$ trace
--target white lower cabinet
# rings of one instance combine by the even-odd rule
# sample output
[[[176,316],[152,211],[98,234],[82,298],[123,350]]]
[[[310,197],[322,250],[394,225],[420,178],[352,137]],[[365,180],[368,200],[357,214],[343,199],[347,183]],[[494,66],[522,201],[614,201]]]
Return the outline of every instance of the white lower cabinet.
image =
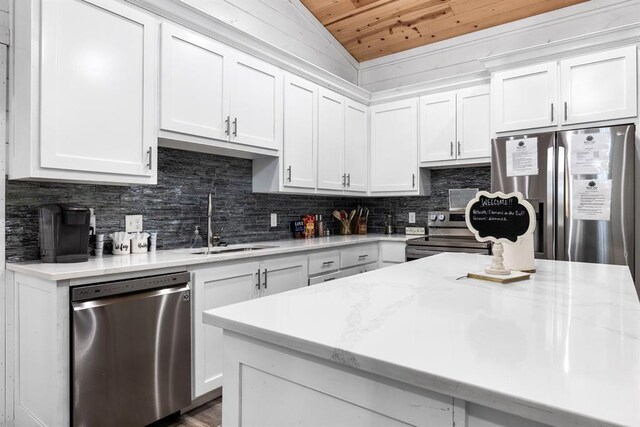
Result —
[[[397,264],[402,263],[406,261],[406,242],[402,241],[391,241],[387,242],[380,242],[380,263],[381,267],[383,267]]]
[[[275,258],[259,261],[241,262],[219,266],[213,265],[192,270],[193,330],[193,399],[222,386],[222,329],[202,324],[202,315],[204,311],[305,286],[307,285],[307,256],[292,256]]]
[[[349,246],[340,250],[322,251],[313,252],[308,255],[309,263],[309,285],[313,285],[330,281],[340,278],[351,276],[373,270],[379,268],[379,254],[378,243],[368,243]]]

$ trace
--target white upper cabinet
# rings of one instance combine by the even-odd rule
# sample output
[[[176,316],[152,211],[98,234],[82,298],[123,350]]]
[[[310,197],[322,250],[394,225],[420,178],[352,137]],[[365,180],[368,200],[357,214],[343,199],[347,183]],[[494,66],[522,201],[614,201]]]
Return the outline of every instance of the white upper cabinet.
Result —
[[[593,122],[637,117],[637,46],[620,48],[516,69],[497,72],[492,75],[491,99],[494,131],[502,132],[560,125],[572,125]]]
[[[345,144],[344,159],[346,178],[346,190],[350,192],[366,192],[368,188],[368,167],[369,163],[368,148],[368,107],[362,104],[346,98],[345,107]]]
[[[277,150],[281,148],[282,134],[282,73],[280,69],[200,34],[164,21],[162,25],[161,94],[161,130],[264,149]],[[180,139],[180,135],[171,135],[172,139]],[[210,140],[209,145],[217,144]]]
[[[370,108],[371,122],[371,193],[389,193],[418,194],[419,183],[418,164],[418,124],[417,99],[409,99],[376,105]]]
[[[449,92],[428,95],[420,97],[420,163],[438,162],[439,165],[464,163],[468,160],[488,159],[490,155],[491,127],[490,116],[490,92],[488,84]]]
[[[451,160],[456,158],[456,92],[446,92],[432,95],[420,96],[420,162]]]
[[[230,126],[231,140],[234,142],[277,150],[281,148],[282,142],[282,122],[283,118],[282,107],[282,94],[283,82],[282,71],[278,68],[245,54],[236,52],[231,63],[232,68],[228,74],[231,78],[230,97]]]
[[[551,62],[516,69],[497,72],[493,74],[491,81],[491,100],[494,130],[498,132],[549,126],[557,124],[559,113],[557,103],[557,62]]]
[[[601,52],[560,61],[562,113],[562,124],[571,124],[631,117],[636,117],[637,111],[636,45],[623,48]]]
[[[368,114],[367,107],[327,89],[320,89],[318,99],[318,190],[336,190],[348,193],[367,192],[368,153],[368,123],[367,118]]]
[[[294,187],[314,189],[316,185],[316,160],[317,130],[317,101],[318,87],[313,83],[288,73],[285,78],[284,98],[284,124],[283,171],[283,186],[288,187]]]
[[[229,97],[228,88],[224,83],[225,62],[229,61],[228,48],[212,39],[170,23],[164,22],[162,26],[161,83],[161,128],[187,134],[217,139],[226,139],[229,135],[229,131],[226,112]]]
[[[457,110],[456,119],[456,128],[457,140],[456,155],[458,160],[483,158],[490,157],[491,143],[491,118],[490,89],[488,85],[483,85],[459,90],[456,95]]]
[[[345,98],[341,95],[321,87],[318,97],[318,189],[335,190],[343,190],[346,185],[346,174],[344,170],[345,158],[344,154],[345,146]]]
[[[158,21],[137,8],[111,0],[82,0],[70,1],[56,0],[40,2],[24,0],[15,3],[15,42],[12,47],[14,58],[11,71],[12,146],[10,150],[9,177],[107,183],[135,183],[152,184],[156,183],[157,113]]]

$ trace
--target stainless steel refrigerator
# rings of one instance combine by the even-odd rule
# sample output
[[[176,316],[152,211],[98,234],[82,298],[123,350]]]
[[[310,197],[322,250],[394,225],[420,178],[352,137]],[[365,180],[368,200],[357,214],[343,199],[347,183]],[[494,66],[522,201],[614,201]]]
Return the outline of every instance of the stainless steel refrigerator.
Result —
[[[533,205],[536,211],[537,225],[534,237],[535,254],[537,258],[611,264],[628,265],[634,275],[635,215],[635,190],[634,125],[620,125],[611,127],[586,129],[551,133],[533,134],[497,138],[492,141],[492,190],[505,192],[520,191]]]

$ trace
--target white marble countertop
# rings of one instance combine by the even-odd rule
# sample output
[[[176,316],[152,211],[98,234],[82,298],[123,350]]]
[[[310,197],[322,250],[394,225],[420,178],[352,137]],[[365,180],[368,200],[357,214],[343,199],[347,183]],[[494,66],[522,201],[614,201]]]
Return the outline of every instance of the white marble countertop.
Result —
[[[336,236],[308,239],[298,239],[258,242],[249,244],[231,245],[227,247],[272,246],[255,251],[239,252],[205,255],[193,254],[197,249],[187,249],[165,250],[140,254],[120,255],[106,255],[99,258],[91,256],[88,262],[72,263],[44,263],[37,261],[18,263],[7,263],[6,268],[11,271],[22,273],[52,281],[100,276],[111,274],[134,272],[162,268],[167,268],[234,260],[254,257],[275,255],[325,249],[362,243],[385,241],[405,241],[419,236],[369,234],[365,235]]]
[[[342,279],[212,310],[204,313],[204,322],[330,360],[470,401],[556,425],[613,425],[640,426],[640,307],[628,267],[536,260],[537,273],[529,280],[505,285],[461,277],[486,265],[490,257],[471,254],[443,254]]]

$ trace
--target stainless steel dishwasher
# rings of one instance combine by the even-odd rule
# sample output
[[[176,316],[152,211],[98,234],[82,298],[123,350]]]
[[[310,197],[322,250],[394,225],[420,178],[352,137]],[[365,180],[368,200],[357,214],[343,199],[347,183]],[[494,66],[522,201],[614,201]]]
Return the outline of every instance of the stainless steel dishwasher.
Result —
[[[71,288],[72,322],[71,326],[72,426],[143,426],[180,410],[191,404],[191,346],[189,273],[183,272]]]

